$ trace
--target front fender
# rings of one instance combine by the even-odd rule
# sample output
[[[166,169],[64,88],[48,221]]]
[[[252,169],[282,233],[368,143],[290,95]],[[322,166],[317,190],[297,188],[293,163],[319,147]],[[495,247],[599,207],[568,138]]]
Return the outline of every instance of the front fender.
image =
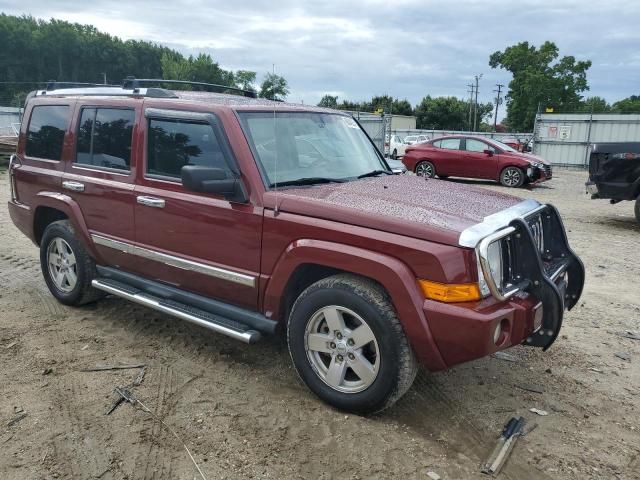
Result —
[[[34,210],[34,222],[37,217],[37,210],[41,207],[49,207],[61,211],[67,216],[75,231],[78,238],[93,258],[100,262],[101,258],[92,240],[81,210],[77,202],[67,195],[56,192],[42,191],[36,195],[35,200],[36,206]]]
[[[300,239],[291,243],[285,250],[277,262],[265,289],[264,302],[264,312],[272,312],[274,318],[279,318],[280,314],[281,299],[284,294],[289,278],[300,265],[313,264],[337,269],[370,278],[381,284],[389,294],[405,332],[419,360],[431,371],[446,369],[446,365],[435,343],[423,310],[424,297],[419,289],[414,275],[406,264],[393,257],[352,246],[311,239]]]

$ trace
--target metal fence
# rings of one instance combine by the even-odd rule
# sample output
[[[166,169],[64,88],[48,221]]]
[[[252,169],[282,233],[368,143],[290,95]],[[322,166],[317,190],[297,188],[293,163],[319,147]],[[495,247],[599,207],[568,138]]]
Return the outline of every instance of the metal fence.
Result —
[[[9,136],[16,135],[19,128],[20,123],[21,119],[21,109],[8,107],[0,107],[0,136]]]
[[[374,143],[383,154],[388,154],[388,147],[386,152],[385,150],[385,139],[389,138],[391,119],[391,115],[384,115],[361,112],[348,112],[356,119],[371,138]]]
[[[431,139],[448,135],[471,135],[494,139],[498,141],[510,141],[517,140],[521,143],[527,143],[533,137],[533,133],[510,133],[488,132],[474,132],[450,130],[438,130],[416,129],[408,130],[398,129],[391,132],[392,134],[396,134],[403,139],[407,136],[412,135],[426,135]]]
[[[539,114],[536,119],[534,135],[533,153],[541,156],[556,165],[561,166],[584,168],[588,167],[591,144],[601,142],[617,142],[640,141],[640,114]]]

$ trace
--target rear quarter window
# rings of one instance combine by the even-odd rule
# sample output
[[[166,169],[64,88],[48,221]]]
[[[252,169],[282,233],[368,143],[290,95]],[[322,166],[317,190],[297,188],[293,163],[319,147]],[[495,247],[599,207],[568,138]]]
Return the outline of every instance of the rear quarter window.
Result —
[[[35,106],[32,110],[27,133],[25,152],[26,156],[51,160],[59,161],[61,158],[65,132],[69,122],[70,111],[70,107],[66,105],[47,105],[43,106]]]

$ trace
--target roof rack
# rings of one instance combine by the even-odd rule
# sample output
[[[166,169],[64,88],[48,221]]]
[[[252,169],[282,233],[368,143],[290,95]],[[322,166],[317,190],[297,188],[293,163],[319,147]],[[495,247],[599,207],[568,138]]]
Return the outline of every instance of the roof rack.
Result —
[[[200,82],[179,80],[155,79],[137,79],[129,75],[123,82],[122,87],[125,89],[134,89],[149,85],[160,84],[168,84],[185,85],[197,87],[202,87],[203,90],[218,93],[232,93],[239,94],[246,97],[253,98],[257,98],[256,92],[252,90],[247,90],[223,85]]]
[[[59,82],[55,80],[49,80],[46,84],[46,90],[49,91],[60,89],[69,88],[94,87],[108,87],[113,85],[92,83],[74,82]]]

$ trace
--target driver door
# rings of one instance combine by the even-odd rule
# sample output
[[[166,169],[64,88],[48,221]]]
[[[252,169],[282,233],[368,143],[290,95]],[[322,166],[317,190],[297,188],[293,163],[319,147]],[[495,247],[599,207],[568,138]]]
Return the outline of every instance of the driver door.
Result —
[[[147,109],[144,161],[135,191],[136,200],[135,211],[136,245],[141,248],[140,271],[147,277],[193,292],[250,309],[257,310],[261,243],[262,209],[250,204],[232,203],[220,195],[199,193],[186,190],[181,183],[181,168],[185,165],[199,165],[228,169],[235,161],[221,125],[215,116],[208,114],[170,111]]]

